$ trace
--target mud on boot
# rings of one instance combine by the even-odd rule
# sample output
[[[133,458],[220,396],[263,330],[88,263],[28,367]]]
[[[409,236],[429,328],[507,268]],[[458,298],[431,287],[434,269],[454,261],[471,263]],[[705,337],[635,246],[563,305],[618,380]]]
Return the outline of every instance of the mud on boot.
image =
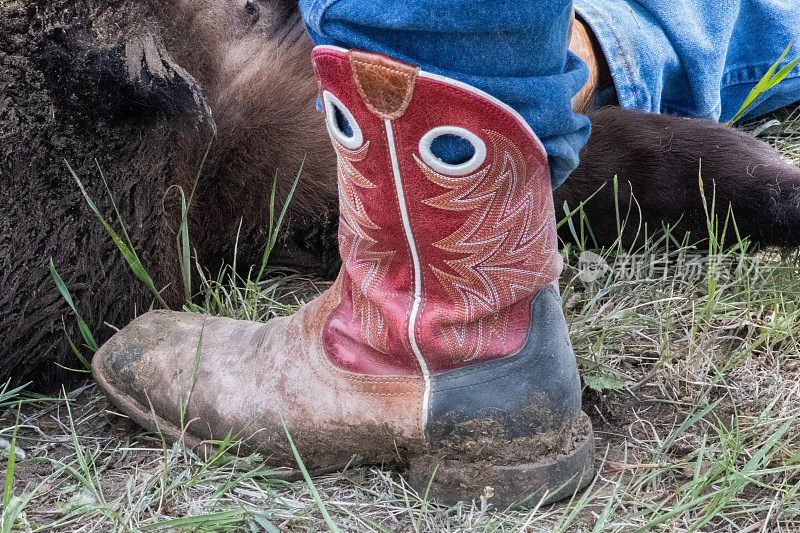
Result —
[[[515,354],[434,375],[426,432],[428,454],[411,459],[409,481],[421,495],[427,493],[444,503],[480,498],[489,488],[490,502],[501,508],[525,500],[526,505],[536,505],[543,498],[546,503],[569,497],[592,480],[594,448],[592,427],[587,415],[581,411],[581,388],[578,372],[557,289],[551,284],[539,290],[531,306],[531,319],[527,338],[522,348]]]

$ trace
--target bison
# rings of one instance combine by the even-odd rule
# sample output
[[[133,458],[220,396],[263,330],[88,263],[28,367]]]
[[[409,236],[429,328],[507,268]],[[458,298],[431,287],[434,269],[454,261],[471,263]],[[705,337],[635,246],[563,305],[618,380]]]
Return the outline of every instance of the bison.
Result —
[[[238,237],[238,264],[256,263],[267,239],[270,198],[274,182],[280,206],[303,168],[272,259],[276,263],[331,277],[338,268],[336,229],[338,224],[335,160],[321,115],[315,109],[317,88],[308,59],[312,46],[294,0],[178,0],[171,2],[116,0],[4,0],[0,5],[0,205],[0,340],[0,381],[33,382],[42,389],[68,378],[64,368],[77,365],[66,338],[79,338],[69,307],[51,277],[50,260],[72,294],[74,304],[100,342],[114,332],[107,324],[122,326],[152,303],[153,295],[133,275],[102,225],[97,221],[68,169],[68,162],[107,221],[116,219],[113,197],[133,244],[168,305],[178,308],[184,300],[174,239],[181,220],[181,195],[197,187],[188,218],[190,240],[200,263],[211,268],[232,259]],[[609,107],[592,113],[593,134],[581,154],[582,163],[566,183],[554,192],[556,206],[575,206],[618,175],[620,211],[626,212],[634,190],[643,221],[652,229],[681,221],[678,227],[701,239],[708,229],[697,177],[701,158],[704,181],[716,184],[717,205],[732,205],[740,231],[762,244],[797,245],[800,241],[800,170],[785,164],[769,146],[729,127],[708,121],[651,115]],[[584,207],[600,245],[617,239],[614,186],[606,186]],[[637,237],[635,224],[628,226],[623,240],[630,245]]]

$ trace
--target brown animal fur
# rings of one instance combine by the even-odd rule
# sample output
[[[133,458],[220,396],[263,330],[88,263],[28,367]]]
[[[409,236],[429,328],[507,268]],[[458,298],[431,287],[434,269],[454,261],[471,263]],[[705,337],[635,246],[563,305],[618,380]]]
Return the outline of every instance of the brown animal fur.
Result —
[[[164,11],[164,18],[173,22],[166,34],[185,36],[180,42],[200,43],[188,50],[177,42],[174,53],[202,82],[206,99],[213,110],[218,130],[205,165],[192,218],[196,246],[211,255],[201,258],[205,264],[215,264],[230,254],[241,219],[244,250],[254,250],[266,242],[270,193],[277,177],[277,205],[281,207],[299,171],[300,175],[285,228],[291,228],[273,259],[288,266],[332,274],[336,268],[337,246],[335,233],[338,222],[334,156],[320,116],[314,109],[317,87],[308,59],[312,46],[301,23],[298,11],[277,3],[269,8],[256,2],[257,16],[245,16],[241,2],[216,3],[198,10],[196,2],[184,2]],[[194,179],[194,173],[206,147],[207,140],[194,135],[184,137],[179,149],[181,177]]]

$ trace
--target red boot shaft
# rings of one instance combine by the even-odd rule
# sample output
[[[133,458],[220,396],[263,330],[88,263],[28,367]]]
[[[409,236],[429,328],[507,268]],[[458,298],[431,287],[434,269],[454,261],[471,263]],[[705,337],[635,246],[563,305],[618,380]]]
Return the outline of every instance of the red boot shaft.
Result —
[[[334,363],[351,371],[370,374],[429,374],[514,353],[521,348],[529,329],[531,296],[556,279],[563,265],[557,247],[547,157],[539,141],[519,115],[496,99],[471,87],[427,73],[382,56],[319,46],[311,57],[319,78],[328,127],[339,159],[340,231],[344,287],[341,304],[327,322],[324,339],[327,353]],[[473,145],[473,156],[461,164],[449,165],[434,155],[437,136],[458,136]]]

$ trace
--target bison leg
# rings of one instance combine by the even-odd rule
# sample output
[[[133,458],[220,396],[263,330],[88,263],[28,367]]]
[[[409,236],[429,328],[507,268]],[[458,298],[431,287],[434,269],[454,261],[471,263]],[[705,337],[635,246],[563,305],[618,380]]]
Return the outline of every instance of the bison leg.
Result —
[[[617,108],[605,108],[591,114],[593,129],[591,137],[581,152],[581,163],[566,182],[554,194],[557,210],[566,202],[571,210],[606,184],[585,206],[584,210],[598,245],[611,245],[618,237],[616,212],[630,213],[622,235],[626,248],[643,238],[645,223],[650,234],[668,224],[678,231],[690,233],[694,242],[708,237],[707,220],[700,185],[701,176],[709,207],[714,194],[717,215],[724,219],[730,206],[740,234],[751,238],[752,242],[768,245],[800,245],[800,169],[787,164],[772,147],[732,127],[709,120],[679,118],[674,116],[649,114]],[[561,237],[569,241],[573,238],[564,224]],[[613,179],[618,179],[618,195],[615,204]]]

